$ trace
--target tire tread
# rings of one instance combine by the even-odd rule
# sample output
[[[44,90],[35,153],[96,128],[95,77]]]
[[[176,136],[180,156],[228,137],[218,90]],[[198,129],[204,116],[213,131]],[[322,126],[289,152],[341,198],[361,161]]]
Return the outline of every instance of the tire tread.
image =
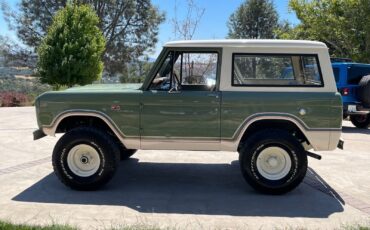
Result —
[[[241,170],[244,178],[248,184],[258,191],[267,194],[277,195],[286,193],[292,190],[300,184],[303,180],[306,174],[308,161],[307,160],[307,156],[304,151],[304,149],[300,142],[292,135],[286,131],[279,129],[266,129],[259,131],[254,134],[244,142],[240,150],[239,159]],[[258,183],[244,170],[243,163],[247,154],[253,154],[249,150],[257,143],[267,140],[286,140],[293,146],[297,149],[300,155],[299,162],[299,171],[295,178],[291,183],[286,186],[277,188],[271,188],[265,187]]]
[[[57,143],[54,148],[52,159],[52,164],[54,171],[56,175],[62,183],[71,188],[77,190],[96,190],[100,188],[108,182],[114,175],[118,165],[119,155],[119,150],[113,139],[106,133],[98,129],[90,127],[78,127],[71,130],[62,136]],[[68,178],[60,169],[59,161],[60,159],[60,151],[71,141],[77,138],[81,138],[81,136],[85,136],[90,137],[92,141],[99,142],[103,143],[105,150],[109,149],[113,152],[111,160],[106,160],[106,165],[105,167],[107,172],[103,173],[101,177],[96,181],[92,183],[87,184],[79,183]]]

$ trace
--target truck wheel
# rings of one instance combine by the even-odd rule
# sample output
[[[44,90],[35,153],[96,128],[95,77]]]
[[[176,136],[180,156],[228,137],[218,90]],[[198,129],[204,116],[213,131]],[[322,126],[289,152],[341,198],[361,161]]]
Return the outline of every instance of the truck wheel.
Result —
[[[370,75],[368,75],[362,77],[359,83],[358,91],[358,95],[362,103],[365,107],[370,107]]]
[[[242,147],[239,156],[239,160],[242,174],[246,181],[255,189],[263,193],[272,194],[282,194],[291,191],[301,183],[305,176],[307,169],[307,156],[304,151],[303,147],[297,139],[284,130],[270,129],[268,130],[263,130],[256,133],[247,140]]]
[[[120,149],[120,160],[123,161],[127,160],[128,159],[138,151],[135,149],[126,149],[123,145]]]
[[[368,115],[351,115],[350,118],[351,121],[354,126],[358,128],[365,129],[369,127],[370,123],[370,116]]]
[[[108,134],[96,129],[85,127],[81,127],[73,129],[62,136],[57,143],[53,152],[52,160],[54,171],[58,178],[66,185],[77,190],[95,190],[106,184],[113,176],[116,170],[119,155],[119,151],[113,139]]]

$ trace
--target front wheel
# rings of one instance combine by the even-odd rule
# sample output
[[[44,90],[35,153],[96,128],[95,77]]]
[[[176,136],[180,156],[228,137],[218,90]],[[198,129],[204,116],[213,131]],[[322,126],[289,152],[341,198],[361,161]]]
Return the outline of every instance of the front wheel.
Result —
[[[62,136],[57,143],[53,152],[52,160],[54,171],[61,182],[73,189],[80,190],[95,190],[106,184],[113,176],[116,170],[119,155],[119,151],[113,139],[107,134],[102,131],[96,129],[83,127],[73,129]]]
[[[370,115],[351,115],[350,118],[351,121],[354,126],[358,128],[365,129],[369,127],[370,123]]]
[[[282,194],[291,191],[301,183],[305,176],[308,164],[307,161],[307,157],[301,144],[296,138],[287,132],[282,130],[263,130],[256,133],[245,142],[240,152],[239,159],[241,170],[244,178],[253,188],[261,192],[269,194]]]

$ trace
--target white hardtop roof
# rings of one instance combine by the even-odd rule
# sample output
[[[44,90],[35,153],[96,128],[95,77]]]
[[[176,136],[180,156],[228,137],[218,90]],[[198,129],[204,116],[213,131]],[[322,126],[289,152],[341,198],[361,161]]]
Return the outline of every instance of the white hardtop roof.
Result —
[[[328,48],[324,43],[315,41],[299,40],[290,40],[268,39],[224,39],[222,40],[188,40],[167,42],[164,46],[167,47],[289,47],[310,48]]]

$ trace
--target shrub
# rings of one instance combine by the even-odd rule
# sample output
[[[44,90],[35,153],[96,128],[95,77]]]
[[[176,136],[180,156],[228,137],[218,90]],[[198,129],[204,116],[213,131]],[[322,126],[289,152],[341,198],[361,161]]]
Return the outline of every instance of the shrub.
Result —
[[[105,48],[105,39],[99,27],[99,19],[95,12],[90,6],[71,3],[56,13],[46,35],[38,49],[38,53],[39,57],[37,66],[38,74],[41,78],[41,82],[53,85],[56,90],[61,86],[66,86],[71,87],[76,84],[81,85],[89,84],[101,77],[103,68],[102,55]]]
[[[21,95],[26,95],[27,99],[27,101],[25,104],[21,103],[20,105],[14,105],[17,106],[29,106],[33,104],[36,97],[44,92],[52,90],[52,87],[49,85],[40,83],[39,79],[24,79],[8,78],[2,77],[4,78],[0,78],[0,94],[9,94],[10,91],[12,95],[13,94],[18,93]],[[1,95],[0,97],[0,106],[4,106],[6,105],[2,105],[1,100],[2,102]],[[6,101],[10,101],[7,98]]]
[[[0,95],[0,105],[3,107],[11,107],[24,106],[29,104],[29,102],[28,98],[26,94],[12,91],[7,91],[9,92],[1,92]]]

